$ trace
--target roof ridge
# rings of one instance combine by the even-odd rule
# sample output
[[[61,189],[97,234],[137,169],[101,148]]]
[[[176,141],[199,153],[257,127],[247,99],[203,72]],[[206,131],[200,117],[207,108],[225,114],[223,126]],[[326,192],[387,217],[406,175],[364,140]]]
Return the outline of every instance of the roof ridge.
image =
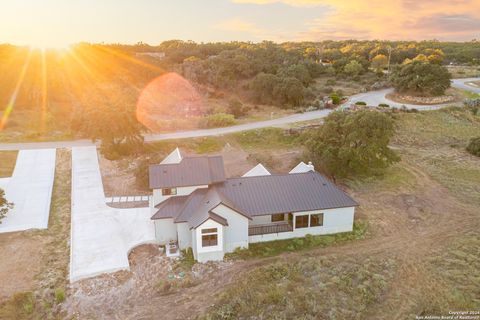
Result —
[[[308,172],[288,173],[271,173],[270,175],[254,176],[243,176],[228,178],[225,180],[241,179],[260,178],[270,178],[282,176],[291,176],[309,174],[313,174],[322,175],[320,176],[324,177],[323,175],[315,171],[308,171]]]

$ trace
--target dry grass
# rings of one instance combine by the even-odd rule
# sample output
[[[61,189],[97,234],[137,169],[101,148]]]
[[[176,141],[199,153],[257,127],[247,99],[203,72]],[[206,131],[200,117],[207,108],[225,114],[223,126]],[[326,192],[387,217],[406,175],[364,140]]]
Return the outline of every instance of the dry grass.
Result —
[[[0,151],[0,178],[9,177],[12,175],[15,165],[18,153],[18,151]]]
[[[0,304],[0,319],[63,319],[60,304],[63,300],[62,296],[66,290],[68,272],[69,254],[70,218],[71,162],[71,155],[69,150],[57,150],[57,161],[49,221],[49,226],[47,230],[35,231],[20,235],[26,238],[33,237],[43,244],[41,259],[37,262],[40,268],[35,276],[35,283],[30,291],[17,293],[10,299]]]

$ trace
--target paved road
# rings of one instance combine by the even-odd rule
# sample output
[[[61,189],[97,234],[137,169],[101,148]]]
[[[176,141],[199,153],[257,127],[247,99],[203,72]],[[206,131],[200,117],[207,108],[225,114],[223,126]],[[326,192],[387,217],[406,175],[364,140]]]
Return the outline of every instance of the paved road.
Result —
[[[17,231],[21,231],[29,229],[46,229],[48,225],[51,199],[51,195],[53,187],[56,157],[56,149],[45,149],[43,150],[23,150],[19,152],[12,177],[0,179],[0,185],[5,191],[7,200],[14,203],[14,208],[10,210],[5,218],[0,225],[0,233]]]
[[[480,86],[474,86],[476,85],[471,83],[471,82],[476,81],[480,81],[480,78],[466,78],[464,79],[453,79],[452,82],[452,86],[464,90],[469,91],[480,94]]]
[[[145,141],[157,141],[173,139],[202,137],[207,136],[214,136],[255,129],[267,127],[278,126],[298,122],[318,119],[326,117],[332,110],[320,110],[300,114],[296,114],[281,118],[245,124],[222,128],[186,131],[162,134],[149,134],[145,135]],[[0,150],[14,150],[29,149],[92,146],[96,145],[89,140],[75,140],[73,141],[43,142],[31,143],[6,143],[0,144]],[[366,92],[351,96],[347,104],[353,103],[357,101],[363,101],[370,105],[377,105],[380,103],[386,103],[392,106],[400,107],[404,104],[397,103],[385,98],[386,94],[392,91],[392,89],[381,90]],[[464,90],[480,93],[480,88],[465,84],[465,82],[480,80],[480,78],[468,78],[464,79],[454,79],[451,86]],[[427,106],[406,104],[406,108],[415,108],[419,110],[432,110],[444,107],[450,105],[451,103],[446,104],[432,105]]]
[[[103,273],[129,269],[128,253],[133,247],[145,243],[155,243],[154,225],[150,219],[152,214],[150,208],[116,209],[106,206],[102,181],[97,156],[97,151],[95,147],[73,147],[72,152],[72,199],[70,271],[69,277],[71,282]]]

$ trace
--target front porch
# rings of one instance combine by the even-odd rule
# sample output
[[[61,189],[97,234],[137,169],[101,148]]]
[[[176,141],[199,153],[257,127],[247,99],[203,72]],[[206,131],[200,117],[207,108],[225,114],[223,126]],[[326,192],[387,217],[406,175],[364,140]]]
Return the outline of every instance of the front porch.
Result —
[[[272,224],[258,225],[249,226],[248,234],[251,236],[267,234],[272,234],[276,233],[289,232],[293,231],[293,226],[290,221],[286,221],[284,222]]]

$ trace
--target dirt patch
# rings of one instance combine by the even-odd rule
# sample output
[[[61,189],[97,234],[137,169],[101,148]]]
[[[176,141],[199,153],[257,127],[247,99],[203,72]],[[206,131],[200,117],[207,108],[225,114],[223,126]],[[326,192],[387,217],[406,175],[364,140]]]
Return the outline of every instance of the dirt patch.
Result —
[[[18,153],[18,151],[0,151],[0,178],[4,178],[11,177],[15,166]]]
[[[204,264],[198,264],[189,272],[175,270],[175,261],[166,257],[155,245],[143,245],[134,249],[129,257],[132,270],[103,275],[71,284],[69,297],[64,306],[69,316],[75,316],[80,319],[87,318],[144,319],[158,318],[160,314],[162,319],[188,319],[195,318],[198,313],[204,311],[211,303],[210,299],[221,287],[231,282],[232,277],[240,271],[243,263],[234,264],[225,262]],[[163,283],[169,283],[168,287]]]
[[[41,269],[41,265],[43,261],[43,255],[45,251],[45,246],[48,241],[46,238],[35,234],[35,232],[17,232],[13,233],[8,233],[0,234],[0,252],[2,252],[2,257],[0,260],[0,302],[11,296],[16,292],[29,291],[33,289],[35,285],[35,276]]]

